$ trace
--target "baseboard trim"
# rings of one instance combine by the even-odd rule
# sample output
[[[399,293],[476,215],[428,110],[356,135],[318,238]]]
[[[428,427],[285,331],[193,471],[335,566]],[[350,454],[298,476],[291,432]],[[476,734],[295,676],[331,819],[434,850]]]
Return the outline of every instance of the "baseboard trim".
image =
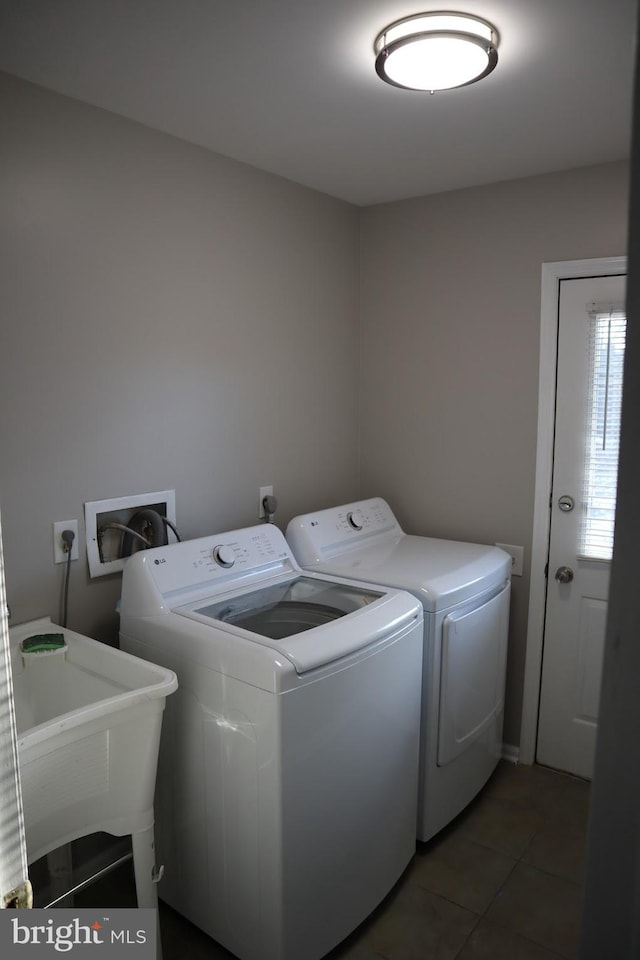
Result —
[[[503,743],[502,748],[502,759],[508,762],[515,764],[519,763],[519,747],[509,744]]]

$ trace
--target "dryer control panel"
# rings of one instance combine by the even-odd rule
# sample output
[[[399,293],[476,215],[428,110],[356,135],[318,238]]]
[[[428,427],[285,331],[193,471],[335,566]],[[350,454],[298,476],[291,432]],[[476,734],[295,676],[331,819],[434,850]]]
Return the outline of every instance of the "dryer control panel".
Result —
[[[402,535],[402,530],[387,502],[380,498],[374,498],[320,511],[294,518],[287,527],[286,536],[298,560],[304,565],[316,561],[340,548],[359,545],[367,538]]]

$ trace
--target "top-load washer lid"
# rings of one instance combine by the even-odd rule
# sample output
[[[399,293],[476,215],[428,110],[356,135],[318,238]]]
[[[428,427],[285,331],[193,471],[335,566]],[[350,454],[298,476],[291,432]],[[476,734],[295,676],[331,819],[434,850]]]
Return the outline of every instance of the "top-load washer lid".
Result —
[[[175,624],[176,634],[189,635],[206,649],[215,635],[216,649],[235,661],[245,658],[260,659],[266,651],[257,652],[256,646],[269,647],[275,660],[286,658],[299,674],[323,666],[388,640],[423,617],[419,603],[406,592],[341,580],[335,577],[303,572],[280,530],[271,524],[257,526],[140,551],[130,556],[124,570],[120,611],[122,632],[135,634],[142,620],[164,632],[173,630],[175,616],[183,622]]]
[[[331,622],[364,607],[382,597],[382,593],[334,582],[306,577],[298,577],[292,581],[268,586],[251,592],[203,606],[195,606],[193,612],[201,616],[233,625],[270,639],[283,639]]]
[[[457,605],[505,582],[510,576],[511,558],[502,550],[494,546],[409,535],[404,533],[386,501],[376,498],[296,517],[287,526],[286,537],[299,563],[306,569],[407,590],[420,600],[425,611],[433,612]]]

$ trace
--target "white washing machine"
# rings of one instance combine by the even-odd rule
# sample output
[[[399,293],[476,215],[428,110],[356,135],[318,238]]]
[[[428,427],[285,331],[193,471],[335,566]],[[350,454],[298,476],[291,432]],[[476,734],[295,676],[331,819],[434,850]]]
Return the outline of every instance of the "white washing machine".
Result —
[[[301,571],[280,530],[268,524],[138,552],[127,561],[123,576],[120,643],[125,650],[172,669],[179,677],[179,689],[167,705],[161,742],[156,801],[157,862],[166,866],[159,896],[242,960],[318,960],[352,931],[387,894],[414,854],[418,779],[422,649],[422,608],[410,594]]]
[[[511,557],[496,547],[408,535],[404,533],[386,501],[377,498],[295,517],[285,533],[298,561],[306,569],[405,589],[419,599],[424,609],[424,649],[418,840],[427,841],[463,810],[487,781],[501,756],[510,590]]]

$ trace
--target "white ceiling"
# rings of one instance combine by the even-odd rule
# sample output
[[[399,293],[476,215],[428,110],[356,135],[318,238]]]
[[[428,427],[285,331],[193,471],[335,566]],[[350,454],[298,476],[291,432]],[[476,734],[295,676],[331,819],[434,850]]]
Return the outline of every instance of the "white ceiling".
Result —
[[[636,0],[343,0],[0,0],[0,69],[358,205],[365,205],[629,157]],[[493,22],[501,36],[496,71],[479,84],[434,95],[400,90],[384,84],[374,72],[373,42],[378,32],[391,21],[410,14],[439,9],[473,12]]]

